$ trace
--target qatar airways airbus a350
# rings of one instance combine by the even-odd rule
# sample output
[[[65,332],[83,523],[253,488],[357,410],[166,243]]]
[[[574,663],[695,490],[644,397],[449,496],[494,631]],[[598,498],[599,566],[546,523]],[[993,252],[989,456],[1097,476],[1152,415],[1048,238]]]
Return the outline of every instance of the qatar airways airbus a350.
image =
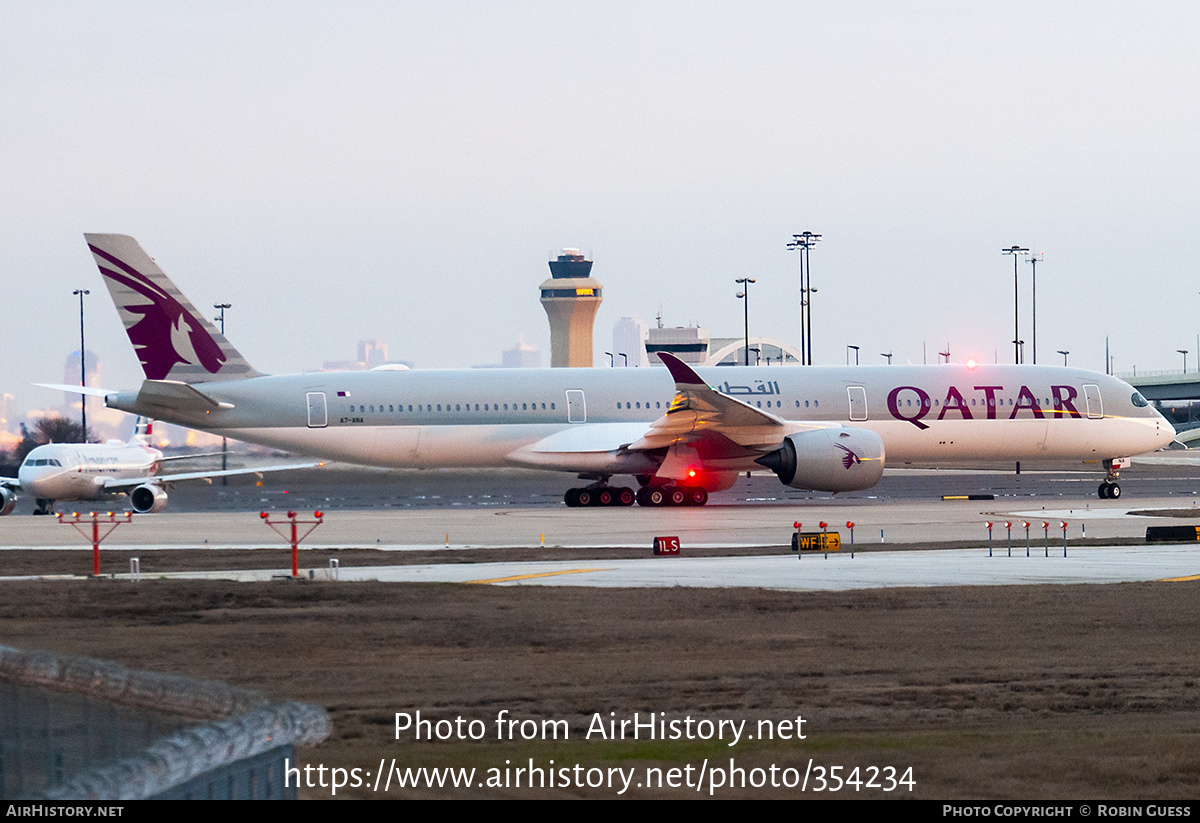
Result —
[[[739,472],[768,467],[790,487],[837,492],[868,488],[879,481],[886,461],[949,465],[1001,460],[1072,459],[1101,461],[1108,473],[1099,488],[1100,497],[1119,497],[1118,472],[1124,458],[1158,449],[1174,440],[1174,428],[1128,384],[1110,376],[1057,366],[987,365],[693,368],[668,354],[661,356],[668,369],[377,370],[268,376],[255,370],[185,297],[134,239],[124,235],[90,234],[85,236],[147,376],[138,390],[105,393],[107,406],[230,437],[324,458],[385,467],[532,467],[573,473],[592,483],[565,493],[570,505],[703,505],[710,491],[730,488]],[[609,482],[620,475],[636,477],[639,491]]]

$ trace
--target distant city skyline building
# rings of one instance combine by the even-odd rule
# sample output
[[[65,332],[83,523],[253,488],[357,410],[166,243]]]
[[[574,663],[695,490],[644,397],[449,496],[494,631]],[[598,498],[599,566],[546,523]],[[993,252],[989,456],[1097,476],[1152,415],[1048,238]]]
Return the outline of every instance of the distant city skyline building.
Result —
[[[372,340],[359,340],[357,348],[358,360],[326,361],[322,363],[321,371],[347,371],[364,370],[384,367],[413,368],[413,363],[409,361],[394,361],[389,359],[387,343],[383,340],[376,339]]]
[[[517,344],[513,348],[505,350],[502,354],[502,368],[541,368],[541,362],[540,351],[534,346],[524,340],[523,335],[519,335]]]
[[[385,341],[376,339],[377,340],[360,340],[358,344],[358,353],[359,361],[364,363],[367,369],[374,368],[389,362],[387,345]]]
[[[603,285],[590,277],[593,263],[580,249],[563,248],[556,258],[549,261],[552,277],[540,285],[540,299],[549,320],[551,335],[551,367],[590,367],[594,365],[593,348],[593,335],[595,315],[603,298]]]
[[[613,365],[619,367],[640,367],[650,365],[646,348],[650,327],[643,319],[632,317],[621,317],[614,327],[612,341]]]

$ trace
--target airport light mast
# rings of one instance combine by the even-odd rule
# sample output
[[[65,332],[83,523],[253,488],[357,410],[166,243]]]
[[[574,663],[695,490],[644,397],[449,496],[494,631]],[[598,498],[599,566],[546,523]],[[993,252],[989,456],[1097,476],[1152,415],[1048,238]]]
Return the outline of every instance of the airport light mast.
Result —
[[[84,324],[84,296],[90,294],[90,290],[84,289],[75,289],[72,294],[79,296],[80,310],[80,382],[81,388],[86,388],[85,349]],[[82,442],[86,443],[88,439],[87,430],[86,412],[87,394],[81,392],[81,408]]]
[[[1036,253],[1031,255],[1029,261],[1032,268],[1032,363],[1037,364],[1036,329],[1036,267],[1039,262],[1044,262],[1044,253]]]
[[[789,250],[798,250],[800,255],[800,281],[801,341],[802,365],[813,365],[812,352],[811,295],[817,290],[811,287],[811,267],[809,254],[810,250],[823,236],[807,231],[792,236],[793,240],[786,245]]]
[[[748,366],[750,349],[749,345],[748,324],[748,285],[757,282],[752,278],[740,278],[735,280],[736,283],[743,284],[743,291],[737,293],[736,297],[743,300],[744,306],[744,320],[745,348],[744,365]]]
[[[1013,255],[1014,270],[1014,364],[1022,363],[1021,352],[1021,344],[1019,330],[1019,314],[1018,309],[1019,301],[1018,278],[1018,257],[1028,255],[1029,249],[1014,245],[1010,248],[1002,250],[1002,254]]]
[[[218,304],[212,304],[214,308],[218,309],[220,313],[218,317],[214,319],[219,322],[222,336],[225,336],[225,309],[231,308],[231,304],[227,303],[222,303]],[[222,436],[222,471],[227,470],[227,457],[228,453],[227,446],[227,438]],[[222,475],[222,486],[228,486],[228,477]]]

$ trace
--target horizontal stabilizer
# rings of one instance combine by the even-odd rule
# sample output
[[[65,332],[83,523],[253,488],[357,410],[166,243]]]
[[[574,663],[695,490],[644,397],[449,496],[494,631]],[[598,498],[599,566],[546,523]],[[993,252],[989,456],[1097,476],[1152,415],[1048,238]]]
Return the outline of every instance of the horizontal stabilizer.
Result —
[[[184,411],[201,412],[234,408],[233,404],[215,400],[186,383],[178,381],[154,380],[144,380],[136,400],[142,404]]]
[[[76,393],[94,396],[103,397],[112,393],[111,390],[101,388],[66,384],[53,384],[37,383],[33,385],[50,389],[71,393]]]

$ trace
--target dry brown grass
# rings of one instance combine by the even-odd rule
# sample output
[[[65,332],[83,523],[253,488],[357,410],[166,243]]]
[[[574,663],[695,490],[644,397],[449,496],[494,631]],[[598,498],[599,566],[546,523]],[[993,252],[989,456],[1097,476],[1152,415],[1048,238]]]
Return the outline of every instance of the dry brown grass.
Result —
[[[503,766],[503,761],[676,766],[736,756],[739,764],[821,765],[912,765],[920,798],[1188,798],[1200,791],[1199,582],[1141,584],[876,590],[840,593],[793,593],[756,590],[517,588],[460,585],[177,582],[6,582],[0,607],[1,643],[113,659],[131,667],[211,678],[325,706],[335,721],[333,738],[301,755],[308,763],[375,769],[382,757],[406,765]],[[627,716],[634,711],[755,720],[805,716],[808,740],[789,743],[755,741],[730,749],[719,743],[605,743],[579,740],[593,711]],[[491,719],[503,708],[517,717],[568,719],[575,739],[565,743],[417,743],[393,738],[393,713],[420,709],[426,716]],[[469,796],[556,795],[558,790],[472,792]],[[566,794],[611,796],[609,789]],[[446,790],[403,795],[449,796]]]

